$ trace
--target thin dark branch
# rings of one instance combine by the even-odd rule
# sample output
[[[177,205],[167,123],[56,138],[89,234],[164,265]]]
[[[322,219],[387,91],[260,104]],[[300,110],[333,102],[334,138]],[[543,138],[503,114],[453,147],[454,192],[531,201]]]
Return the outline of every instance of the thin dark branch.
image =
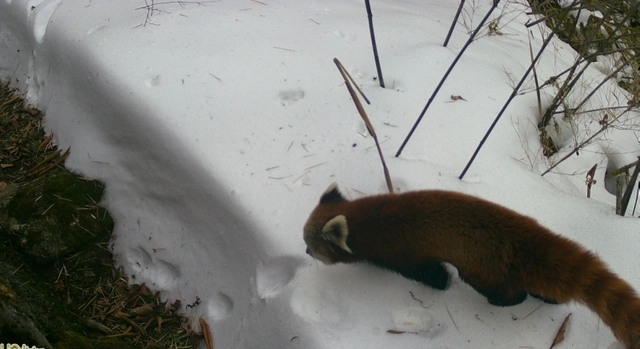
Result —
[[[385,88],[383,77],[380,64],[377,48],[372,17],[372,13],[369,0],[365,0],[365,2],[368,18],[370,34],[375,62],[379,81],[380,87]]]
[[[621,64],[619,67],[614,70],[606,77],[594,88],[592,90],[576,107],[571,109],[579,110],[595,93],[598,90],[609,80],[613,77],[619,72],[627,66],[626,64]]]
[[[512,93],[502,108],[489,128],[476,149],[462,172],[458,178],[462,180],[467,171],[478,154],[481,148],[485,142],[495,126],[510,103],[515,96],[517,95],[520,88],[535,65],[541,56],[547,46],[555,34],[552,32],[543,43],[543,44],[538,53],[531,63],[531,64],[520,80],[516,87],[513,89]]]
[[[594,112],[609,110],[623,109],[627,109],[629,107],[626,105],[624,106],[617,106],[605,107],[587,110],[582,111],[578,111],[577,108],[571,108],[567,110],[559,110],[555,112],[554,113],[554,114],[558,114],[571,113],[575,115],[577,115]]]
[[[459,17],[464,5],[465,1],[466,0],[461,0],[458,8],[447,35],[443,45],[445,47],[447,46],[453,31],[457,23]]]
[[[427,110],[442,86],[455,66],[458,61],[472,42],[490,16],[497,6],[500,0],[495,0],[492,6],[475,30],[471,35],[446,72],[442,78],[434,91],[408,134],[395,155],[395,157],[399,157],[403,150],[409,140],[424,116]]]
[[[526,28],[529,28],[538,24],[546,20],[546,18],[541,18],[539,19],[531,22],[527,22],[525,25]]]
[[[345,75],[361,96],[365,101],[366,103],[370,105],[371,104],[369,100],[363,92],[359,87],[355,81],[351,76],[336,58],[334,58],[334,63],[339,64],[340,72],[343,73],[343,77]]]
[[[625,215],[634,187],[633,184],[635,184],[637,180],[638,176],[640,172],[640,166],[636,165],[636,166],[629,181],[630,185],[626,189],[622,199],[622,202],[620,215],[623,216]],[[638,157],[638,158],[640,162],[640,157]],[[635,212],[635,208],[634,206],[634,210]]]
[[[548,173],[558,165],[563,162],[574,154],[600,134],[606,130],[620,117],[632,109],[629,106],[627,109],[608,123],[606,124],[599,130],[586,140],[576,146],[573,150],[563,157],[540,175],[543,176]]]
[[[580,63],[580,58],[576,62],[571,68],[568,75],[563,84],[559,89],[552,102],[547,108],[545,113],[540,120],[538,124],[538,128],[542,135],[546,135],[546,127],[550,122],[554,113],[562,103],[591,63],[590,60],[586,62],[581,70],[576,75],[575,73]]]
[[[536,97],[538,106],[538,119],[542,119],[542,110],[541,95],[538,77],[535,67],[535,65],[532,65],[532,69],[533,75],[536,91]],[[531,44],[531,36],[534,34],[530,32],[531,35],[528,36],[529,46],[530,59],[533,63],[534,58],[533,56],[533,52]]]
[[[638,182],[638,184],[636,194],[636,199],[634,203],[634,207],[632,212],[632,216],[635,216],[636,209],[638,201],[638,199],[640,196],[640,182]]]

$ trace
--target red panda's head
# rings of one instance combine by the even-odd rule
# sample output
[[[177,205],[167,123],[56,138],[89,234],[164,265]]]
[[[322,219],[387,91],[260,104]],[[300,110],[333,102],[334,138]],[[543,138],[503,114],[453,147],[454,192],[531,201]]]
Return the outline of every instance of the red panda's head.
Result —
[[[353,253],[347,245],[348,229],[346,217],[340,213],[339,208],[340,204],[348,202],[339,191],[335,182],[322,194],[318,205],[311,214],[304,227],[304,233],[303,237],[307,246],[306,253],[326,264],[333,264],[339,262],[347,262],[353,259]]]

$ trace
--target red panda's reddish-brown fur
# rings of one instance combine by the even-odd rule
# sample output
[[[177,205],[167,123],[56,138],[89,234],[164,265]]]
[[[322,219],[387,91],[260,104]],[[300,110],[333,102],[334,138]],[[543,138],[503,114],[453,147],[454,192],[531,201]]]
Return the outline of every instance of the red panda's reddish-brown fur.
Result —
[[[304,239],[307,245],[307,253],[327,264],[366,261],[439,289],[448,287],[449,275],[442,263],[446,262],[457,268],[460,278],[486,297],[491,304],[503,306],[519,304],[530,294],[550,303],[576,301],[587,305],[610,327],[618,340],[628,349],[640,349],[640,299],[632,287],[609,270],[599,258],[576,243],[552,232],[532,219],[502,206],[471,196],[454,192],[433,190],[374,196],[348,201],[339,192],[334,184],[322,196],[319,204],[311,214],[304,228]]]

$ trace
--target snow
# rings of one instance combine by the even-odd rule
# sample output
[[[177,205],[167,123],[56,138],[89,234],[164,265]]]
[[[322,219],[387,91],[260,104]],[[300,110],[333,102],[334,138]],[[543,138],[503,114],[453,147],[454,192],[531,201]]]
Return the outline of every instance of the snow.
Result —
[[[480,196],[536,218],[544,225],[596,252],[619,275],[640,290],[640,255],[637,218],[615,216],[615,198],[605,187],[604,172],[635,161],[640,151],[633,129],[634,112],[621,118],[620,124],[543,177],[539,174],[597,130],[603,114],[581,114],[570,124],[559,118],[561,151],[550,160],[542,156],[536,130],[538,109],[532,79],[526,81],[523,91],[509,106],[463,180],[457,179],[478,143],[530,63],[527,21],[535,19],[521,1],[503,2],[491,18],[499,18],[500,35],[489,35],[486,28],[461,58],[400,157],[393,156],[452,60],[489,7],[490,1],[468,2],[447,48],[442,45],[459,2],[435,0],[376,1],[371,4],[386,89],[378,86],[364,3],[354,0],[157,2],[129,1],[0,0],[0,77],[7,78],[46,114],[46,130],[54,134],[58,148],[72,147],[66,167],[107,184],[103,203],[116,221],[112,249],[117,263],[133,281],[161,291],[162,298],[181,299],[183,306],[201,298],[201,305],[182,309],[188,315],[205,319],[213,331],[216,348],[515,348],[548,348],[566,315],[573,313],[562,348],[620,348],[609,329],[587,308],[578,304],[548,305],[530,297],[517,307],[494,307],[455,276],[449,290],[438,291],[366,264],[326,266],[306,256],[301,227],[325,188],[334,181],[351,198],[387,191],[378,155],[332,60],[339,58],[373,104],[365,107],[380,141],[397,191],[439,188]],[[536,67],[542,81],[572,65],[576,52],[555,38]],[[583,109],[625,105],[629,95],[610,82]],[[606,75],[590,66],[582,84],[566,102],[574,106]],[[531,45],[535,54],[550,30],[537,25],[531,29]],[[598,164],[591,200],[585,197],[585,173]],[[550,86],[542,91],[544,109],[556,92]],[[461,95],[465,100],[452,101],[451,95]]]

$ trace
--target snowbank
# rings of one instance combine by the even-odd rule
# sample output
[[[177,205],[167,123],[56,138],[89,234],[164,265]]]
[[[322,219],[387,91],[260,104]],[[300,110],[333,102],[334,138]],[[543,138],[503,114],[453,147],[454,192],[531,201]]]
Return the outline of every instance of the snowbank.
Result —
[[[162,291],[162,296],[192,304],[198,296],[203,303],[184,311],[209,323],[218,348],[387,348],[391,347],[478,348],[548,347],[566,314],[574,313],[565,340],[571,346],[600,348],[618,345],[608,329],[586,308],[575,304],[550,306],[532,298],[513,308],[494,307],[458,279],[443,293],[367,265],[326,267],[306,256],[301,228],[325,187],[336,180],[351,198],[386,191],[380,163],[332,60],[338,56],[373,104],[366,107],[383,147],[395,186],[401,191],[442,187],[481,196],[536,218],[545,225],[588,246],[636,288],[640,288],[637,219],[614,216],[614,197],[604,189],[604,173],[611,158],[624,165],[635,160],[640,151],[632,131],[610,133],[544,177],[539,174],[551,164],[542,155],[535,131],[537,112],[534,92],[519,96],[510,106],[462,182],[457,177],[530,61],[526,6],[511,2],[498,12],[501,35],[482,34],[461,59],[400,158],[393,156],[440,78],[489,6],[487,1],[469,5],[447,48],[441,46],[458,4],[454,1],[376,1],[373,10],[386,90],[377,85],[365,9],[361,1],[220,1],[148,3],[141,1],[46,1],[6,0],[0,3],[0,76],[8,78],[46,113],[46,125],[60,148],[72,147],[66,166],[108,185],[104,202],[117,224],[111,249],[130,280]],[[537,74],[547,78],[571,65],[575,52],[555,39],[541,60]],[[593,121],[586,120],[567,134],[560,156],[594,129]],[[595,100],[603,105],[619,104],[626,94],[610,83]],[[592,199],[585,199],[584,174],[596,163],[598,185],[592,189]],[[546,28],[532,29],[533,52],[540,48]],[[602,79],[601,72],[590,68],[586,80]],[[451,95],[461,95],[465,100],[452,101]],[[392,334],[388,330],[418,333]],[[547,100],[554,91],[544,90]]]

